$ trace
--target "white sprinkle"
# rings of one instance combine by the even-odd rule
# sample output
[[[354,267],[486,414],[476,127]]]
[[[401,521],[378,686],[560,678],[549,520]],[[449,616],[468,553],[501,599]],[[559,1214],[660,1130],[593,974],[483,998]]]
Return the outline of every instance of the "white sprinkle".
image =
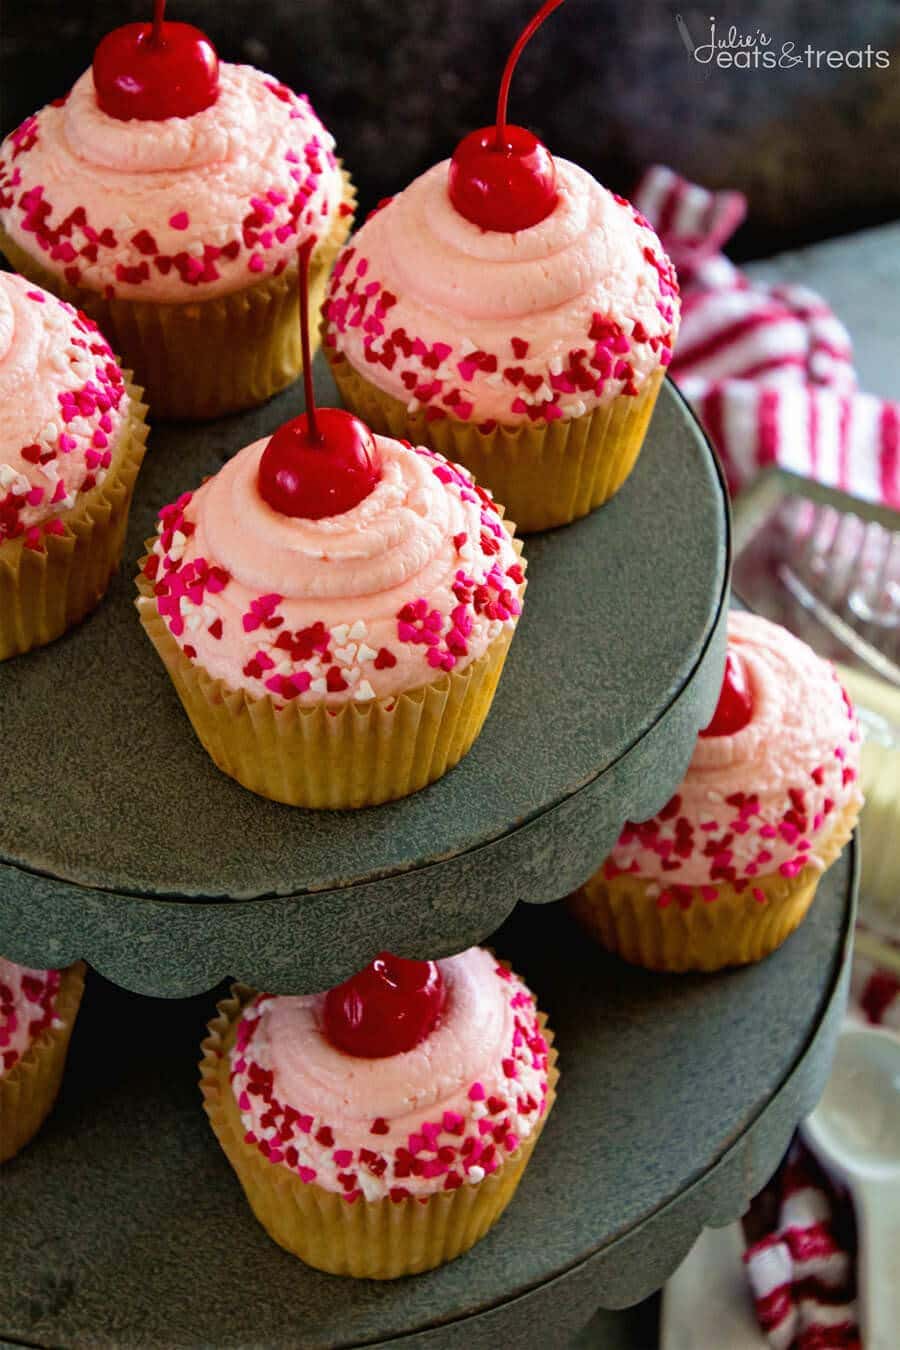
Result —
[[[361,664],[375,659],[377,655],[377,651],[364,643],[361,643],[357,651],[357,659]]]
[[[173,532],[172,541],[172,545],[176,548],[183,549],[187,542],[187,537],[180,529]]]
[[[468,1179],[472,1182],[479,1183],[483,1180],[486,1174],[483,1168],[477,1165],[473,1165],[467,1169]]]
[[[471,544],[467,540],[459,547],[458,552],[460,558],[465,561],[471,560],[473,556],[473,552]]]
[[[274,673],[283,676],[289,676],[293,671],[293,664],[290,659],[286,659],[274,666]]]
[[[54,421],[49,421],[41,431],[39,439],[48,443],[54,445],[60,434],[58,426]]]
[[[134,227],[135,223],[133,219],[127,214],[122,214],[116,222],[115,229],[124,230]]]
[[[362,680],[353,695],[354,699],[358,701],[369,701],[376,697],[375,692],[368,680]]]
[[[359,619],[354,622],[349,631],[349,638],[357,641],[365,636],[367,632],[367,625],[363,620]]]
[[[357,643],[349,643],[343,646],[335,646],[334,653],[336,660],[343,664],[350,665],[356,656],[357,648]]]
[[[203,622],[201,614],[195,611],[187,614],[185,621],[187,629],[191,632],[196,632],[201,626]]]
[[[504,384],[502,373],[496,372],[485,377],[485,383],[492,388],[499,388]]]
[[[355,683],[360,679],[361,673],[358,667],[354,667],[348,668],[343,668],[341,673],[346,682],[351,685]]]
[[[463,359],[479,349],[469,338],[463,338],[459,350],[459,354]]]
[[[416,413],[420,409],[421,405],[416,398],[411,398],[407,404],[407,411],[412,414]]]
[[[310,688],[310,692],[324,695],[327,691],[327,687],[326,678],[319,677],[311,681]]]
[[[562,374],[563,368],[563,362],[561,357],[557,355],[550,360],[549,367],[551,374],[558,376]]]
[[[473,1104],[471,1110],[474,1119],[481,1119],[487,1116],[488,1113],[486,1103],[482,1101],[478,1101]]]
[[[335,643],[342,645],[346,642],[349,635],[349,625],[345,624],[339,624],[331,629],[331,635]]]
[[[587,410],[585,403],[580,399],[573,402],[569,407],[569,413],[571,417],[575,418],[583,416]]]
[[[536,395],[537,401],[541,402],[552,401],[553,397],[553,393],[548,384],[545,381],[538,389]]]

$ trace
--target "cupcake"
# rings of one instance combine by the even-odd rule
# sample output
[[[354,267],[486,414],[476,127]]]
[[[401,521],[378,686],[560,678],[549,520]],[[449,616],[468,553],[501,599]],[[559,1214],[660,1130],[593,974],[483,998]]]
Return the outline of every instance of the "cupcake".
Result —
[[[51,1110],[58,1093],[72,1031],[83,991],[84,967],[80,962],[63,970],[35,970],[0,958],[0,1163],[11,1158],[32,1139]]]
[[[308,1264],[331,1273],[383,1279],[426,1271],[466,1252],[496,1222],[512,1198],[553,1102],[557,1076],[550,1034],[527,986],[484,949],[474,948],[440,962],[405,961],[383,953],[355,978],[323,995],[272,998],[238,986],[210,1025],[200,1068],[206,1113],[259,1221],[274,1240]]]
[[[757,961],[778,947],[802,921],[814,898],[819,879],[850,838],[862,801],[859,785],[860,738],[853,708],[832,667],[782,628],[754,615],[736,612],[729,615],[727,660],[722,692],[712,723],[701,733],[682,786],[656,817],[643,823],[627,822],[604,866],[570,901],[576,915],[601,944],[633,963],[662,971],[707,970]]]
[[[155,417],[207,418],[258,404],[295,379],[300,369],[295,255],[298,243],[309,236],[318,240],[309,282],[318,306],[331,265],[349,229],[354,196],[333,152],[334,143],[304,97],[250,66],[219,63],[209,40],[189,24],[130,24],[109,34],[97,48],[92,69],[81,76],[68,95],[28,118],[0,147],[0,248],[17,270],[90,313],[144,385]]]
[[[55,639],[97,606],[120,559],[133,488],[146,446],[145,407],[94,324],[67,304],[22,278],[0,272],[0,536],[0,661]]]
[[[678,285],[673,268],[650,225],[626,200],[605,190],[586,170],[550,154],[528,131],[505,123],[505,93],[512,70],[506,68],[497,125],[466,136],[450,160],[436,165],[371,215],[337,259],[323,312],[324,349],[343,400],[377,431],[428,445],[467,467],[504,505],[523,533],[565,524],[595,508],[618,491],[636,461],[675,340],[679,314]]]
[[[463,470],[429,449],[374,435],[360,420],[341,410],[316,408],[308,360],[304,371],[307,412],[238,452],[215,476],[163,509],[138,578],[140,619],[173,680],[198,737],[220,769],[257,793],[292,805],[340,808],[375,804],[417,791],[455,765],[473,744],[487,715],[521,608],[524,578],[519,546],[489,495]],[[301,280],[302,333],[309,343],[308,305]],[[301,247],[301,279],[308,266],[311,243]]]

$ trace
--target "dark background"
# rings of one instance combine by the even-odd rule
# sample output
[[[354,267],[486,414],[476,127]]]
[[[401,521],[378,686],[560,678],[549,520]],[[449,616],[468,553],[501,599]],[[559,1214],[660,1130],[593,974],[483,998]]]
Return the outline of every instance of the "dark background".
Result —
[[[752,213],[736,242],[735,256],[750,257],[900,216],[900,0],[841,3],[833,0],[716,0],[707,7],[624,0],[570,0],[549,21],[520,61],[511,99],[511,117],[536,129],[553,151],[582,163],[615,190],[630,191],[644,165],[661,160],[709,186],[737,186],[749,194]],[[169,0],[169,16],[204,27],[225,59],[256,64],[309,95],[355,177],[364,210],[451,150],[462,133],[491,120],[499,75],[508,50],[537,0]],[[98,38],[118,23],[149,16],[152,0],[0,0],[0,131],[5,133],[36,108],[65,90],[89,63]],[[707,40],[710,14],[720,26],[767,31],[778,49],[784,40],[825,50],[887,49],[893,57],[888,71],[812,70],[747,71],[703,69],[690,59],[674,22],[679,9],[697,43]]]

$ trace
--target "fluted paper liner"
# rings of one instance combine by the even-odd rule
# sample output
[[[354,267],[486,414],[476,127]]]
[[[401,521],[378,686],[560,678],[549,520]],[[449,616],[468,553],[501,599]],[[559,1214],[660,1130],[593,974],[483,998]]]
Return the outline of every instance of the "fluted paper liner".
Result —
[[[302,370],[296,261],[276,277],[268,277],[226,295],[194,302],[171,303],[104,297],[100,292],[72,284],[40,263],[0,228],[0,250],[19,273],[71,303],[94,319],[109,342],[142,381],[154,418],[209,419],[258,405],[294,381]],[[333,263],[351,228],[352,214],[336,216],[330,235],[318,245],[311,260],[309,286],[311,313],[319,312]],[[355,190],[345,173],[344,203],[355,207]]]
[[[808,865],[793,879],[776,872],[754,879],[752,886],[739,895],[731,885],[719,883],[717,899],[707,903],[696,888],[688,908],[682,909],[675,900],[662,910],[656,903],[656,893],[648,894],[647,883],[632,873],[605,879],[601,870],[567,901],[580,923],[601,945],[633,964],[661,972],[710,971],[759,961],[779,947],[801,923],[813,901],[822,872]],[[816,846],[826,868],[835,861],[850,838],[859,809],[855,803],[847,807],[826,838]],[[751,893],[755,886],[766,898],[761,902]]]
[[[48,1027],[29,1045],[22,1056],[7,1073],[0,1076],[0,1163],[9,1159],[25,1146],[37,1132],[52,1108],[57,1096],[65,1064],[71,1035],[83,992],[85,967],[81,961],[61,971],[61,978],[54,1015],[63,1025]]]
[[[522,534],[563,525],[583,516],[613,496],[627,479],[638,457],[665,372],[662,367],[652,375],[637,396],[620,396],[576,418],[516,426],[498,426],[488,433],[451,415],[429,422],[423,409],[411,414],[404,403],[383,392],[359,374],[345,357],[325,346],[325,352],[344,404],[361,417],[376,432],[432,447],[453,462],[461,462],[504,506]]]
[[[553,1038],[542,1013],[538,1017],[549,1046],[547,1107],[532,1132],[496,1171],[477,1183],[467,1182],[453,1192],[433,1192],[424,1203],[418,1199],[368,1201],[362,1198],[350,1205],[341,1195],[302,1180],[287,1167],[271,1163],[244,1141],[245,1130],[231,1089],[229,1055],[240,1014],[257,991],[235,984],[231,997],[220,1002],[203,1044],[200,1084],[207,1116],[255,1214],[273,1240],[312,1267],[334,1274],[386,1280],[423,1272],[456,1258],[480,1240],[500,1217],[513,1196],[554,1101],[558,1076]]]
[[[141,571],[137,579],[140,620],[169,673],[198,738],[218,767],[254,793],[295,806],[335,809],[369,806],[409,795],[441,777],[467,753],[480,732],[490,708],[513,633],[507,627],[491,642],[485,653],[459,672],[443,673],[430,683],[399,694],[359,703],[301,705],[232,689],[186,656],[157,610],[152,584]],[[520,541],[513,539],[514,547],[521,553]]]
[[[113,448],[111,464],[103,481],[78,498],[74,507],[58,516],[65,530],[61,535],[41,533],[42,553],[26,547],[21,536],[0,544],[0,661],[50,642],[87,615],[100,602],[121,559],[133,490],[146,447],[146,406],[141,400],[142,391],[131,384],[128,371],[124,373],[131,406]]]

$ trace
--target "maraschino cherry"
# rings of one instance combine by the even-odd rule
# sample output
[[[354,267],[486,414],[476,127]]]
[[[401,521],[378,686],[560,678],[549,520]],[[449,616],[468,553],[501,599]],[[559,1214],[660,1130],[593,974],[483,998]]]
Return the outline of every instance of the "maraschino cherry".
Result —
[[[219,90],[219,66],[217,53],[206,35],[192,25],[164,20],[165,0],[154,0],[153,23],[133,23],[113,29],[98,45],[93,60],[93,77],[98,104],[105,113],[119,120],[156,121],[174,117],[188,118],[216,102]]]
[[[319,409],[315,406],[309,333],[308,292],[309,259],[316,240],[309,238],[299,249],[300,309],[306,412],[281,426],[272,436],[261,458],[258,473],[258,485],[261,496],[277,513],[314,520],[347,512],[372,492],[379,480],[374,439],[368,427],[357,417],[339,409]]]
[[[699,735],[706,738],[732,735],[743,729],[751,719],[753,711],[752,692],[744,663],[734,650],[729,648],[726,657],[723,683],[718,703],[712,719],[706,728]]]
[[[330,990],[325,997],[323,1018],[325,1034],[333,1045],[350,1055],[366,1058],[381,1058],[412,1050],[432,1031],[444,1006],[446,991],[441,971],[435,962],[406,960],[382,951],[368,966],[344,983]]]
[[[452,157],[449,172],[449,195],[454,206],[461,215],[486,231],[515,232],[537,224],[552,212],[557,202],[556,169],[554,161],[546,147],[528,129],[506,123],[509,88],[513,72],[524,47],[543,22],[564,0],[546,0],[519,37],[509,57],[501,80],[495,125],[471,132],[458,145]]]

